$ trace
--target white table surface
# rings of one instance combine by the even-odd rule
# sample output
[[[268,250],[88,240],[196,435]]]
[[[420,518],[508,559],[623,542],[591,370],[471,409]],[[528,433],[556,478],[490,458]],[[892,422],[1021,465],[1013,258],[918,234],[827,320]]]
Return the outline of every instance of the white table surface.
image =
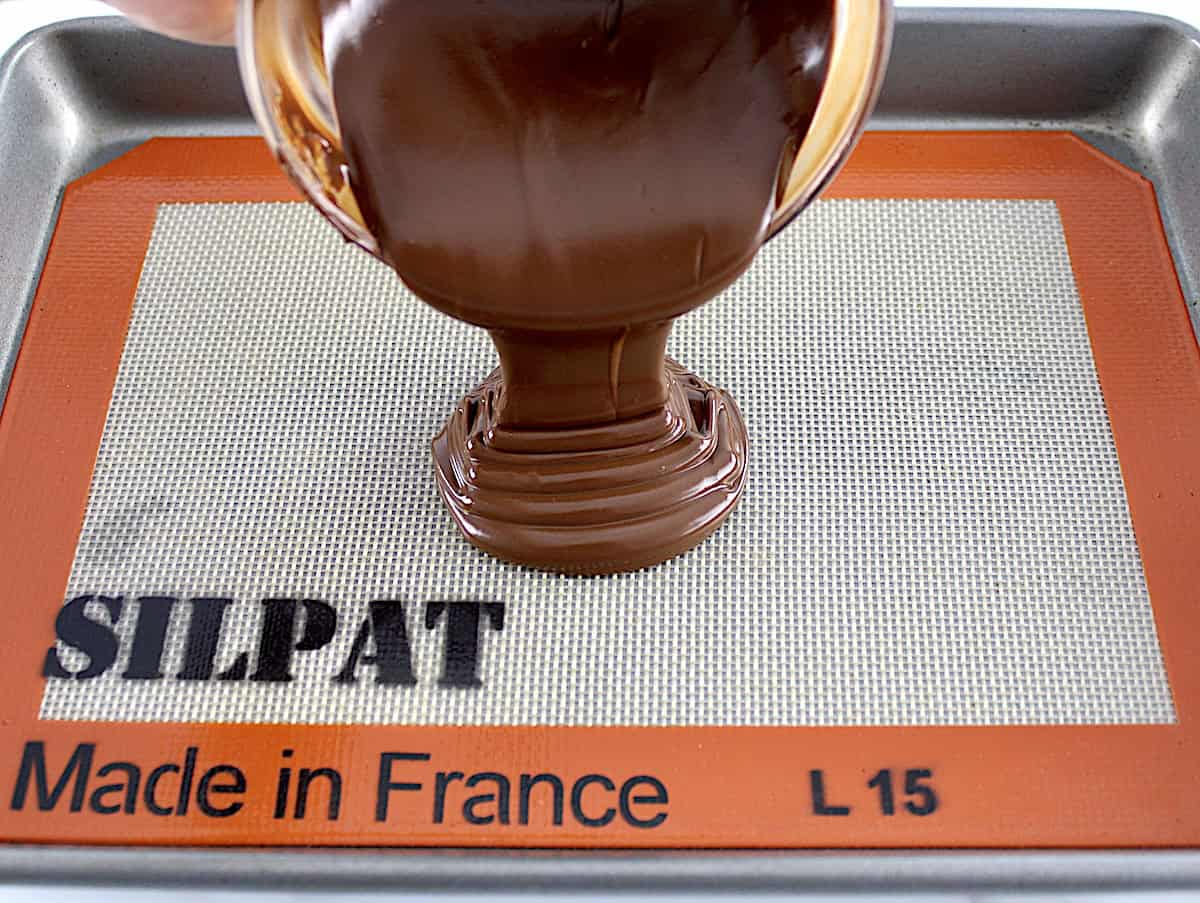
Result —
[[[379,900],[381,896],[325,894],[314,896],[286,893],[259,894],[222,891],[203,892],[125,891],[109,889],[0,887],[0,903],[21,903],[34,900],[61,903],[111,903],[118,900],[153,902],[168,897],[175,903],[279,903],[300,899],[347,903],[366,903]],[[1130,10],[1169,16],[1200,29],[1200,0],[897,0],[898,6]],[[115,14],[108,6],[95,0],[0,0],[0,53],[29,31],[40,26],[73,18]],[[1135,894],[1010,896],[1006,894],[939,895],[922,898],[937,903],[1077,903],[1100,901],[1107,903],[1194,903],[1197,897],[1188,893],[1164,893]],[[906,898],[878,895],[849,897],[822,897],[825,903],[851,899],[862,903],[882,903]],[[459,903],[480,903],[477,897],[455,895],[438,898]],[[513,897],[497,898],[515,902],[518,898]]]

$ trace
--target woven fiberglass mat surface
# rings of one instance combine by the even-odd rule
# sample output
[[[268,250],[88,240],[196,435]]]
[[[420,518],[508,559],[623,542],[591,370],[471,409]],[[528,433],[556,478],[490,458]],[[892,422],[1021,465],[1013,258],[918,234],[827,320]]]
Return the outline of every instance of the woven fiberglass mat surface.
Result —
[[[338,631],[327,647],[296,656],[293,684],[120,680],[120,666],[97,680],[47,682],[41,717],[84,720],[607,725],[882,725],[1167,723],[1175,717],[1114,447],[1057,209],[1052,202],[838,200],[821,202],[766,248],[752,270],[721,298],[678,323],[670,352],[739,399],[752,436],[751,481],[742,507],[715,537],[684,558],[638,574],[593,580],[552,576],[494,562],[459,539],[435,491],[428,443],[464,391],[496,365],[487,336],[423,306],[382,266],[344,244],[305,204],[162,206],[147,256],[66,597],[88,594],[232,597],[217,662],[256,645],[265,597],[318,598],[338,608]],[[333,684],[372,599],[506,602],[506,629],[488,637],[480,664],[483,688],[452,692],[436,689],[443,632],[421,630],[419,605],[408,607],[418,687]],[[186,625],[178,609],[168,632],[163,671],[179,671]],[[127,657],[134,617],[119,622]]]

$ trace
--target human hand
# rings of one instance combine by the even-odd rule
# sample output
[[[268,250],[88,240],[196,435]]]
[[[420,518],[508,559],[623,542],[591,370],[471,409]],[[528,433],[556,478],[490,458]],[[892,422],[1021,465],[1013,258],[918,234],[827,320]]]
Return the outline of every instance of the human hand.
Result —
[[[183,39],[201,43],[226,44],[233,42],[236,0],[109,0],[110,4],[144,26]]]

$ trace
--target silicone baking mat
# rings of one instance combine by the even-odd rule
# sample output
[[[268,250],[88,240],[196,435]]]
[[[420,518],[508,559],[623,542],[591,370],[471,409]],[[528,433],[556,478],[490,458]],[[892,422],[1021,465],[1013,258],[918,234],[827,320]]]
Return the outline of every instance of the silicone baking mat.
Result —
[[[14,599],[2,721],[8,801],[0,832],[12,840],[148,843],[690,847],[1188,845],[1200,840],[1193,718],[1200,672],[1190,650],[1200,578],[1200,359],[1148,183],[1068,134],[871,134],[832,191],[766,248],[750,272],[721,298],[678,323],[670,352],[738,398],[752,433],[751,486],[737,515],[701,549],[660,567],[614,578],[562,578],[497,563],[456,535],[435,492],[427,443],[461,395],[496,363],[485,334],[426,309],[385,268],[343,243],[294,193],[256,139],[176,139],[151,142],[73,186],[67,194],[0,423],[0,577]]]

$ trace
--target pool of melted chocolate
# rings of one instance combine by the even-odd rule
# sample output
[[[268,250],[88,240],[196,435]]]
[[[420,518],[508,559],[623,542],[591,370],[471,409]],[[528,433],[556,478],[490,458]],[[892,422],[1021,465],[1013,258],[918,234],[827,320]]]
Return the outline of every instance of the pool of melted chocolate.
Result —
[[[671,320],[709,300],[743,273],[766,238],[798,147],[806,135],[825,82],[834,0],[311,0],[318,4],[323,56],[341,138],[345,177],[378,253],[418,296],[447,314],[490,329],[500,355],[501,369],[466,398],[434,445],[439,487],[460,529],[476,546],[513,561],[566,572],[603,573],[657,564],[697,544],[730,515],[745,486],[747,435],[733,400],[664,357]]]

